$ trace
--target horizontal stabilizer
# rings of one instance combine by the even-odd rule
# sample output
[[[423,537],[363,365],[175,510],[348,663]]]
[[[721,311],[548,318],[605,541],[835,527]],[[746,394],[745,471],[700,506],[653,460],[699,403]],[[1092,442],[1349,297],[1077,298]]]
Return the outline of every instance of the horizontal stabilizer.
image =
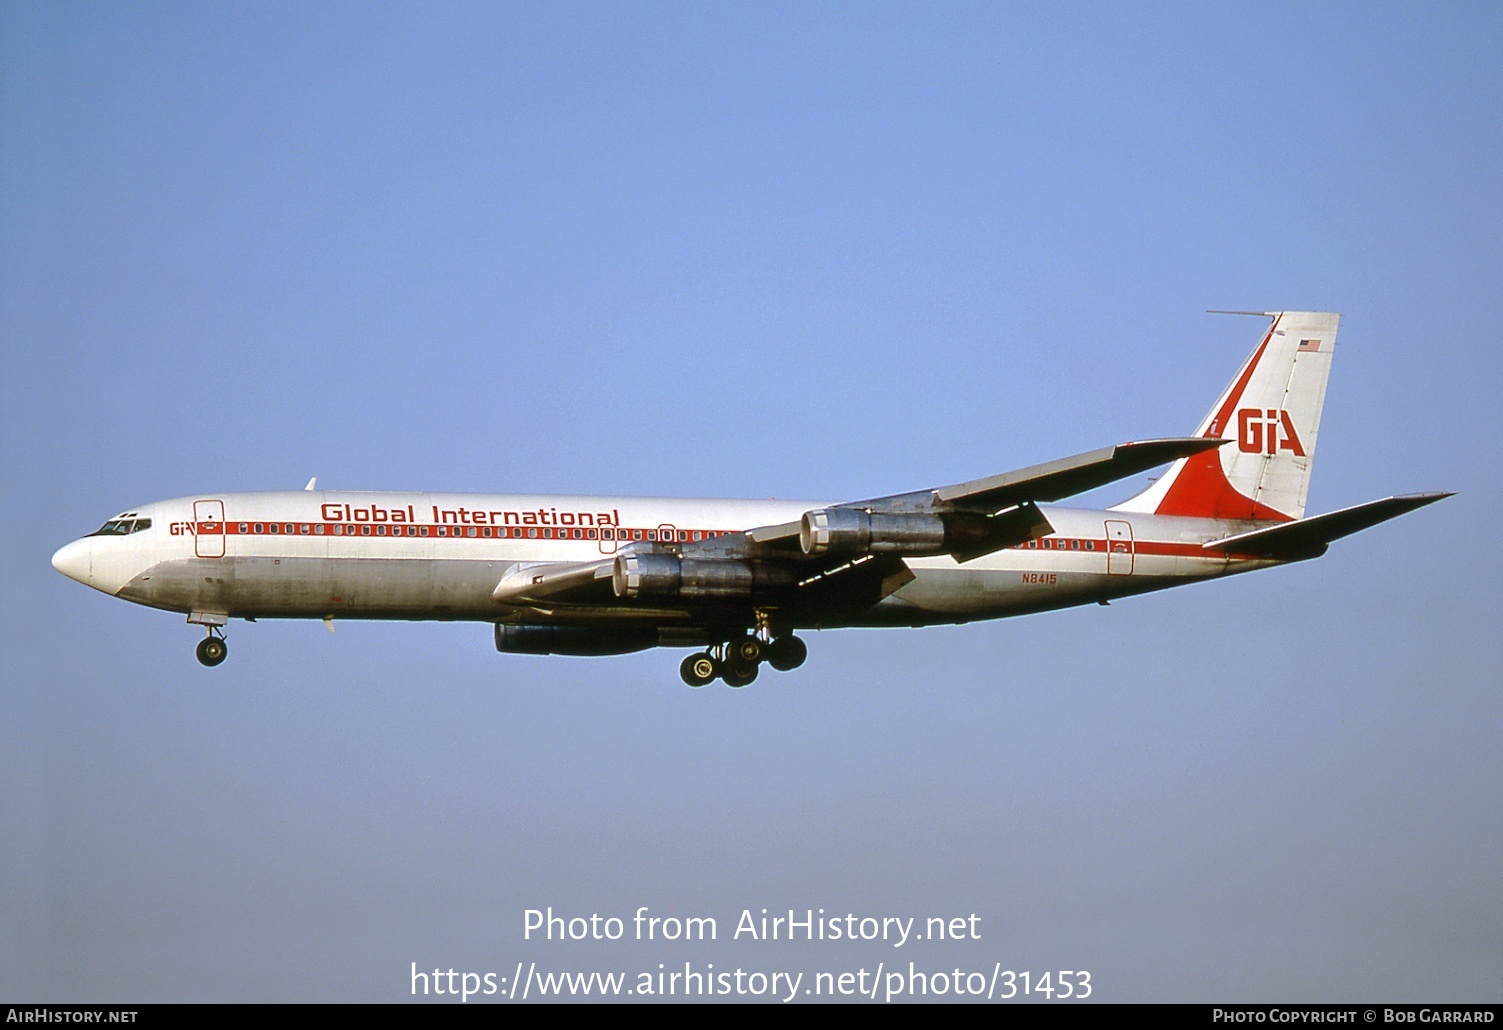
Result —
[[[1331,542],[1453,495],[1450,491],[1389,497],[1321,515],[1204,543],[1204,549],[1232,554],[1266,557],[1312,557],[1322,553]]]
[[[1029,501],[1053,501],[1087,491],[1176,460],[1222,446],[1227,440],[1196,437],[1130,442],[1085,453],[978,480],[933,490],[936,499],[959,508],[992,511]]]

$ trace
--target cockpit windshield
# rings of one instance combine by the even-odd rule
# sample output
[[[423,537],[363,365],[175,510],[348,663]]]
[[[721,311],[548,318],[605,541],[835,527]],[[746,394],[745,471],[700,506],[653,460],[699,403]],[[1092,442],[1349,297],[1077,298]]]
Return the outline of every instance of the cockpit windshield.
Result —
[[[94,536],[119,535],[127,535],[150,528],[152,519],[112,519],[104,524],[100,529],[89,535]]]

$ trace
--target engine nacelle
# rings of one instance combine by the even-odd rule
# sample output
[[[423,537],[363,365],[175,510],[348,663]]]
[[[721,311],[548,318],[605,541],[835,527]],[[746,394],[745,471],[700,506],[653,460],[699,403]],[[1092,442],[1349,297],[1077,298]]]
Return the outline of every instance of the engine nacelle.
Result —
[[[805,555],[852,553],[894,554],[918,556],[945,554],[946,528],[940,516],[920,514],[892,514],[870,513],[856,508],[832,508],[807,512],[801,517],[800,542]]]
[[[625,553],[617,556],[614,563],[612,580],[615,595],[624,600],[651,599],[703,601],[750,598],[757,588],[784,586],[792,584],[792,573],[784,569],[725,559],[685,559],[669,554],[645,554]]]
[[[659,635],[656,627],[604,628],[570,626],[498,624],[494,627],[496,648],[499,652],[544,655],[600,656],[631,653],[658,646]]]

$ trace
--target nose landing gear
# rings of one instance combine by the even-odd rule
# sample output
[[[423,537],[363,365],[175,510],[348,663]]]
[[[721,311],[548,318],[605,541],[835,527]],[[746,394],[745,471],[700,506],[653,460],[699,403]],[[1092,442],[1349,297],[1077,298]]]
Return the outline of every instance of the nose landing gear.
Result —
[[[202,611],[189,612],[187,619],[188,624],[205,626],[206,635],[196,648],[196,655],[199,662],[206,667],[214,667],[222,663],[227,656],[227,645],[224,638],[224,627],[229,619],[226,613]]]
[[[196,649],[196,656],[200,663],[207,667],[214,667],[222,663],[227,656],[227,644],[217,627],[210,626],[207,630],[207,635],[198,645]]]

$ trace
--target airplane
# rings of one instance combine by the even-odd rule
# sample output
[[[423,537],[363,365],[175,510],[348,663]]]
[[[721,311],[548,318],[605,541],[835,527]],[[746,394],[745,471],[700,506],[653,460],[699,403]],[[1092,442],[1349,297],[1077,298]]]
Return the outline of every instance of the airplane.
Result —
[[[624,654],[658,646],[694,648],[679,670],[688,685],[750,685],[763,663],[783,672],[804,664],[808,647],[795,630],[956,624],[1089,604],[1318,557],[1336,540],[1452,495],[1444,492],[1393,496],[1307,518],[1304,509],[1339,316],[1330,312],[1247,312],[1272,319],[1266,333],[1192,436],[1130,442],[968,482],[859,501],[780,501],[319,491],[314,479],[302,491],[200,494],[132,508],[56,552],[51,564],[71,579],[134,603],[181,613],[206,631],[196,651],[203,666],[218,666],[227,656],[224,628],[230,619],[335,618],[480,621],[492,623],[499,652],[587,656]],[[1166,464],[1171,468],[1138,495],[1105,510],[1074,509],[1054,502]]]

